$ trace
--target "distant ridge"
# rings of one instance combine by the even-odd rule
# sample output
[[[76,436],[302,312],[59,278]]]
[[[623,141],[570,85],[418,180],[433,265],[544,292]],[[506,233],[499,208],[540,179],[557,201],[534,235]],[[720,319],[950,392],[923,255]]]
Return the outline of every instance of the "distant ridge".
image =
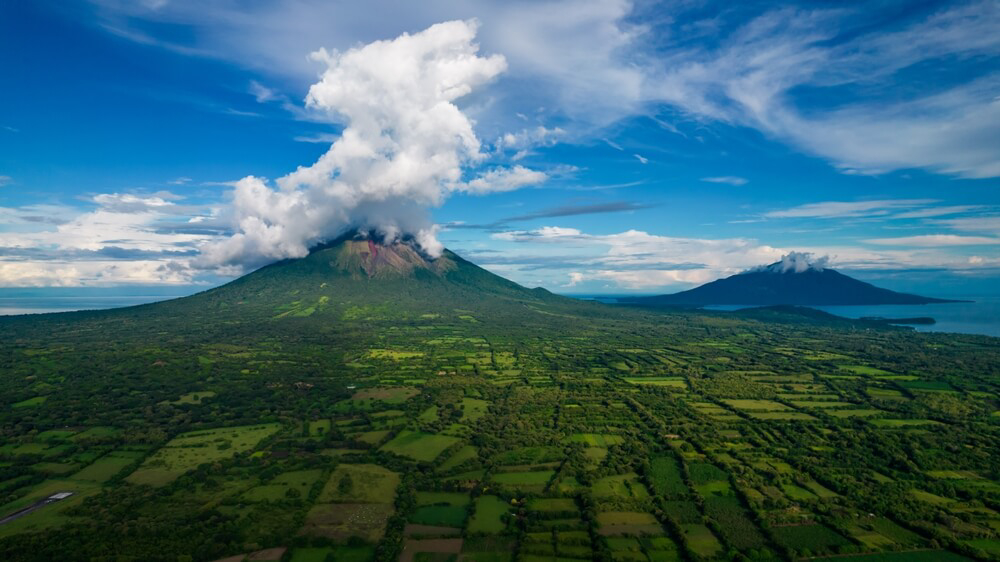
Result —
[[[960,302],[891,291],[853,278],[825,267],[823,263],[805,264],[800,257],[789,259],[714,281],[693,289],[673,294],[644,297],[622,297],[619,302],[651,306],[694,305],[748,305],[759,306],[782,305],[816,306],[821,305],[857,305],[922,304]]]

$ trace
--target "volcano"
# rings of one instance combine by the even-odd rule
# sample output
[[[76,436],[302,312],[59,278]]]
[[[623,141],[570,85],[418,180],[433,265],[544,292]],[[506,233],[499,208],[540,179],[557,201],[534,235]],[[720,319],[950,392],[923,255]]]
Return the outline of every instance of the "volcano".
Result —
[[[354,232],[312,249],[306,257],[277,261],[216,288],[182,298],[124,308],[2,318],[0,326],[48,327],[56,331],[85,329],[127,339],[154,326],[163,334],[183,334],[189,338],[196,332],[204,332],[203,338],[229,338],[231,333],[257,333],[269,331],[346,330],[349,323],[354,331],[379,324],[414,321],[429,317],[480,319],[500,326],[517,325],[534,316],[596,310],[594,304],[552,294],[543,288],[529,289],[494,274],[445,249],[437,258],[428,255],[410,238],[385,241],[375,236]]]
[[[782,267],[782,261],[714,281],[693,289],[673,294],[644,297],[620,298],[619,302],[650,306],[695,305],[795,305],[806,306],[839,305],[904,305],[961,302],[897,292],[879,287],[853,278],[831,269],[822,267],[810,267],[798,269]]]

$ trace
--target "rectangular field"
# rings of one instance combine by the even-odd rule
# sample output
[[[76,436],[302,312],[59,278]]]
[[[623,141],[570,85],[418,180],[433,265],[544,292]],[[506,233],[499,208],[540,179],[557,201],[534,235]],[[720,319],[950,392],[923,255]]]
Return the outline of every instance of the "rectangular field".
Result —
[[[194,431],[178,435],[145,461],[140,468],[126,479],[131,483],[161,486],[168,484],[184,473],[202,464],[230,458],[238,453],[250,451],[262,440],[277,432],[281,427],[279,423],[264,424]]]
[[[419,461],[430,462],[434,460],[446,449],[459,442],[459,438],[443,435],[426,433],[417,431],[403,430],[388,442],[383,445],[379,450],[392,453]]]

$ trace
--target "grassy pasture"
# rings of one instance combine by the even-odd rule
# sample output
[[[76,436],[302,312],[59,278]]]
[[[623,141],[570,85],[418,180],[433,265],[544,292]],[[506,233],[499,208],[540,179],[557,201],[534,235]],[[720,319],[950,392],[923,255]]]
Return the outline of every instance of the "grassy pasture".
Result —
[[[680,527],[689,547],[695,554],[709,559],[713,558],[723,550],[722,545],[709,528],[702,524],[683,524]]]
[[[876,419],[869,422],[878,427],[889,428],[896,428],[915,427],[933,425],[937,425],[941,422],[925,419]]]
[[[70,440],[76,442],[91,439],[97,439],[114,437],[120,434],[120,430],[112,427],[103,427],[99,426],[89,428],[70,437]]]
[[[528,509],[535,511],[577,511],[578,509],[575,501],[570,498],[534,498],[528,502]]]
[[[321,419],[319,420],[313,420],[306,422],[308,425],[308,433],[312,436],[319,436],[324,435],[331,430],[331,420],[327,419]]]
[[[461,422],[471,423],[479,420],[485,415],[490,404],[485,400],[473,398],[463,398],[461,402],[462,417]]]
[[[595,466],[599,465],[608,455],[608,449],[604,447],[586,447],[583,451],[584,456],[588,460],[590,465]]]
[[[469,445],[465,445],[439,465],[436,470],[439,472],[445,472],[469,460],[477,458],[478,452],[475,446]]]
[[[623,498],[644,499],[649,497],[649,494],[645,487],[639,479],[637,474],[633,472],[625,474],[609,476],[599,479],[594,482],[592,489],[594,497],[601,498]]]
[[[60,430],[54,429],[52,430],[48,430],[38,433],[34,438],[35,441],[62,441],[67,439],[76,434],[77,432],[73,430]]]
[[[27,408],[37,406],[43,404],[47,400],[48,396],[38,396],[31,398],[17,402],[11,404],[11,407],[16,409],[23,408]]]
[[[380,444],[390,432],[390,430],[375,430],[373,431],[369,431],[358,434],[354,437],[356,440],[374,446]]]
[[[544,470],[542,471],[508,472],[493,474],[492,481],[496,484],[513,488],[536,489],[543,488],[551,479],[556,473],[551,470]]]
[[[497,496],[485,495],[476,498],[474,513],[468,524],[468,530],[472,533],[499,533],[504,530],[506,524],[502,521],[502,517],[509,512],[509,505]]]
[[[837,401],[828,401],[812,400],[808,401],[804,400],[792,400],[791,402],[795,407],[802,408],[815,408],[819,409],[836,408],[843,408],[857,405],[851,402]]]
[[[417,417],[417,422],[430,423],[436,422],[439,418],[438,410],[439,410],[438,406],[432,405],[426,409],[419,415]]]
[[[306,497],[311,487],[322,476],[322,470],[318,469],[291,471],[280,474],[264,485],[254,487],[243,494],[242,498],[248,501],[256,502],[263,501],[279,501],[287,498],[288,491],[293,489],[299,491],[299,497]]]
[[[430,492],[420,491],[416,493],[417,506],[440,505],[445,505],[455,507],[463,507],[468,505],[471,501],[470,497],[467,493],[449,492]]]
[[[861,375],[877,376],[878,375],[891,375],[892,373],[884,370],[868,366],[860,365],[841,365],[840,369],[854,374]]]
[[[399,474],[377,465],[369,464],[341,464],[332,472],[317,501],[323,503],[341,502],[346,503],[392,503],[395,497],[395,492],[400,480]]]
[[[747,412],[753,418],[761,420],[786,420],[809,421],[815,420],[816,418],[806,413],[793,411],[786,412]]]
[[[420,393],[419,390],[411,387],[372,387],[358,390],[349,400],[356,403],[375,401],[382,402],[388,404],[401,404]]]
[[[795,501],[800,501],[804,500],[809,501],[817,499],[817,496],[812,492],[795,484],[785,483],[781,485],[782,489],[789,498]]]
[[[442,435],[432,434],[407,430],[403,430],[391,440],[383,445],[380,450],[392,453],[419,461],[430,462],[434,460],[446,449],[459,442],[459,438]]]
[[[145,461],[138,470],[128,477],[128,481],[135,484],[145,484],[155,486],[162,486],[171,482],[184,473],[202,464],[229,458],[238,453],[251,450],[262,440],[277,432],[281,424],[273,423],[195,431],[178,435]]]
[[[722,399],[723,402],[735,409],[748,412],[759,411],[783,411],[792,410],[788,406],[771,400],[739,399]]]
[[[618,511],[609,511],[596,514],[599,527],[599,533],[606,536],[635,535],[662,535],[664,531],[661,525],[652,514],[644,512]]]
[[[383,349],[371,349],[366,357],[374,359],[386,359],[394,361],[398,361],[423,357],[426,353],[419,351],[410,351]]]
[[[832,491],[813,480],[810,480],[803,485],[820,498],[829,498],[838,497],[838,494]]]
[[[853,408],[855,409],[832,410],[825,412],[829,415],[840,418],[857,417],[867,417],[879,415],[885,413],[884,411],[876,409],[866,408]]]
[[[32,465],[32,469],[50,475],[64,475],[75,471],[80,468],[80,465],[71,463],[59,462],[45,462]]]
[[[85,467],[73,475],[71,479],[103,483],[110,479],[126,468],[130,466],[143,456],[143,454],[129,451],[123,451],[119,452],[112,452],[100,458],[91,464]]]
[[[624,377],[623,380],[629,384],[638,385],[662,386],[686,389],[688,388],[687,380],[682,377]]]
[[[934,494],[922,490],[914,489],[909,490],[910,495],[919,500],[936,506],[943,506],[954,502],[955,500]]]
[[[927,471],[924,473],[936,479],[960,480],[965,479],[980,479],[983,477],[975,472],[966,470],[935,470],[931,471]]]
[[[983,538],[979,539],[975,539],[964,541],[963,542],[968,545],[986,552],[993,556],[1000,556],[1000,540],[993,538]]]
[[[616,435],[583,433],[575,433],[562,440],[567,443],[582,443],[590,447],[607,447],[623,443],[624,439],[620,436]]]

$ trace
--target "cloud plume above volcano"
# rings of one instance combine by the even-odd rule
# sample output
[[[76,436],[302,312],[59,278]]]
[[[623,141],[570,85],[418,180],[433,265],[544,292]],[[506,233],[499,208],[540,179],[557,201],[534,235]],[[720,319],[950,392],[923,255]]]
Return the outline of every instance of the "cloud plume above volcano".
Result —
[[[483,164],[487,157],[469,119],[454,102],[504,73],[506,62],[502,55],[479,56],[475,38],[478,23],[471,20],[439,23],[423,31],[353,48],[343,52],[320,49],[311,56],[328,67],[306,96],[307,105],[345,126],[340,136],[320,159],[272,182],[251,175],[236,182],[228,215],[234,232],[230,238],[204,245],[198,264],[204,267],[235,265],[252,266],[279,259],[305,256],[310,246],[351,229],[373,230],[390,239],[409,234],[432,256],[441,252],[427,209],[441,204],[454,192],[479,194],[510,190],[545,181],[546,174],[520,166],[487,168]]]

